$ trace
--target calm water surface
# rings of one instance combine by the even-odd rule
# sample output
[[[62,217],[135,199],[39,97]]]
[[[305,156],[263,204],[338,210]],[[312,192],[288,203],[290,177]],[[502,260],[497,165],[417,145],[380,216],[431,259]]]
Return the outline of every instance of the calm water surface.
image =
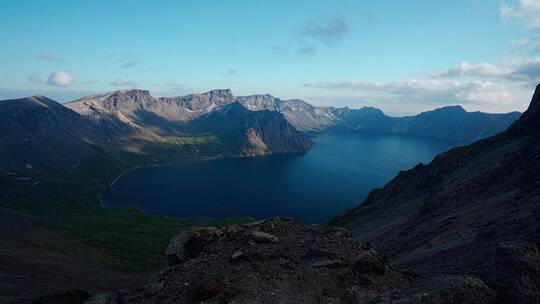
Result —
[[[104,193],[103,200],[106,207],[120,207],[135,206],[149,213],[158,213],[176,217],[200,216],[219,217],[248,216],[263,218],[274,216],[294,217],[304,222],[313,223],[322,222],[359,204],[373,188],[381,187],[402,170],[408,169],[421,162],[429,162],[436,154],[463,143],[451,141],[407,136],[355,133],[326,133],[314,138],[316,146],[304,155],[279,155],[266,157],[221,159],[191,164],[142,168],[127,173],[117,181],[110,192]]]

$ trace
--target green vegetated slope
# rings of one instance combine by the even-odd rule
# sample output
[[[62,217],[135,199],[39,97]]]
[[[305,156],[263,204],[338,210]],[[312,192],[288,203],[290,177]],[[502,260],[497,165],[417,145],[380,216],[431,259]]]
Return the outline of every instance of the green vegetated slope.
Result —
[[[52,249],[69,254],[74,253],[94,258],[121,271],[142,272],[156,269],[164,264],[164,249],[172,236],[182,230],[194,226],[221,226],[252,220],[248,218],[224,219],[193,218],[175,219],[160,215],[148,215],[135,208],[121,209],[107,209],[102,206],[99,197],[100,193],[106,191],[112,179],[130,168],[142,165],[139,161],[129,160],[122,162],[104,153],[99,153],[97,157],[81,166],[80,171],[73,173],[64,172],[33,174],[29,177],[20,177],[6,176],[1,179],[3,206],[33,216],[32,230],[47,231],[57,235],[64,235],[68,239],[75,239],[76,244],[64,242],[46,245]],[[177,162],[197,161],[198,158],[185,156],[183,160],[178,159]]]

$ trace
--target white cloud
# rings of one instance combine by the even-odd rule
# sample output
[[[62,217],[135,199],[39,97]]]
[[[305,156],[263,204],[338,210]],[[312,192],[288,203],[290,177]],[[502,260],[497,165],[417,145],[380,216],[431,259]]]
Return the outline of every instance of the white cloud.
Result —
[[[511,40],[510,43],[511,48],[515,49],[516,50],[524,50],[530,53],[540,53],[540,37],[526,37],[528,38],[524,38],[515,40]]]
[[[46,83],[53,86],[64,87],[70,86],[72,85],[74,81],[74,77],[70,74],[68,72],[62,71],[58,71],[53,73],[48,77],[48,78]]]
[[[445,71],[432,74],[433,77],[438,78],[449,78],[472,77],[484,79],[489,79],[504,80],[516,82],[529,86],[534,85],[540,82],[540,58],[515,59],[507,60],[499,64],[490,64],[486,63],[478,64],[472,64],[464,62]]]
[[[389,82],[353,81],[337,82],[324,82],[308,83],[303,86],[308,87],[329,90],[345,90],[360,91],[370,96],[383,101],[417,103],[460,104],[489,104],[493,105],[510,104],[515,101],[513,94],[509,89],[501,85],[490,82],[474,80],[472,81],[454,81],[450,80],[446,81],[436,80],[416,80],[412,79],[408,80]]]
[[[516,19],[531,28],[540,28],[540,1],[536,0],[519,0],[519,2],[514,5],[502,4],[500,8],[501,17],[505,20],[509,20]]]
[[[127,86],[132,87],[136,87],[137,85],[135,82],[131,81],[127,81],[120,78],[117,78],[117,79],[111,82],[110,85],[119,87],[123,87]]]
[[[470,76],[475,77],[500,77],[505,75],[509,72],[506,68],[502,67],[492,64],[487,63],[475,64],[471,64],[467,62],[462,62],[456,66],[449,69],[445,71],[433,74],[434,77],[449,77],[447,78],[456,77]]]

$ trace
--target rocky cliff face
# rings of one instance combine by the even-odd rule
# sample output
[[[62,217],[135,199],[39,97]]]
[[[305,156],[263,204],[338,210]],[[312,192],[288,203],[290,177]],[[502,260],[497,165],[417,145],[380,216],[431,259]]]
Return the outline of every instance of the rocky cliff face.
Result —
[[[336,109],[329,107],[316,107],[302,100],[282,100],[271,95],[265,94],[267,95],[257,95],[238,97],[235,99],[249,110],[254,111],[266,110],[279,112],[283,114],[289,123],[302,132],[318,132],[323,130],[336,123],[339,118],[335,115]]]
[[[171,240],[167,252],[169,267],[150,277],[146,285],[129,291],[123,291],[118,294],[116,303],[313,303],[492,303],[496,294],[479,280],[465,276],[450,276],[422,277],[410,271],[394,268],[368,244],[362,244],[352,240],[348,232],[342,229],[325,226],[300,224],[290,220],[271,219],[251,224],[237,225],[222,229],[197,229],[181,233]]]
[[[382,189],[374,190],[360,206],[333,220],[332,224],[339,225],[351,229],[355,238],[361,241],[370,242],[386,256],[399,265],[410,267],[424,273],[464,273],[476,275],[497,291],[500,303],[538,303],[540,299],[540,257],[537,246],[540,242],[540,159],[540,89],[539,85],[527,111],[505,132],[470,145],[454,149],[439,155],[428,165],[419,165],[411,170],[402,172]]]
[[[231,153],[235,155],[248,156],[264,155],[274,153],[293,153],[304,152],[311,147],[312,143],[308,140],[284,119],[281,113],[277,111],[247,111],[248,105],[253,105],[262,110],[262,105],[269,106],[269,102],[275,99],[268,95],[246,98],[237,98],[245,101],[246,108],[239,105],[229,89],[215,90],[201,94],[194,94],[181,97],[171,97],[155,98],[150,95],[148,91],[136,90],[119,91],[114,93],[87,97],[67,104],[67,106],[92,119],[106,130],[114,130],[120,133],[136,134],[140,138],[150,138],[163,141],[170,137],[204,133],[210,133],[218,138],[220,144]]]
[[[199,111],[208,112],[214,108],[228,104],[234,101],[234,96],[230,89],[223,89],[219,90],[214,90],[201,94],[193,94],[185,96],[179,97],[163,97],[158,99],[159,101],[163,101],[167,103],[176,105],[185,108],[189,109],[191,111]]]
[[[210,132],[216,136],[225,146],[230,147],[232,153],[237,155],[248,156],[252,156],[263,155],[273,153],[301,153],[307,151],[314,144],[287,122],[287,121],[279,112],[263,110],[261,111],[250,111],[238,103],[232,103],[218,109],[191,122],[188,126],[189,132]]]

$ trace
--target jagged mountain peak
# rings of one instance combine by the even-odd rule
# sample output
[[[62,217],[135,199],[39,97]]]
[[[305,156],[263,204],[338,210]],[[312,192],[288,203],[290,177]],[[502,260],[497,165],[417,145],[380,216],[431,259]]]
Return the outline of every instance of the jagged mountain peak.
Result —
[[[536,88],[536,89],[529,106],[527,110],[521,115],[520,119],[513,124],[509,129],[507,133],[511,134],[530,135],[536,135],[540,133],[540,83]]]
[[[448,106],[445,106],[438,109],[439,110],[453,111],[466,112],[466,110],[460,105],[452,105]]]
[[[206,95],[212,98],[218,98],[229,99],[233,99],[234,97],[234,95],[230,89],[213,89],[215,90],[211,90],[200,95]]]
[[[448,113],[457,114],[466,113],[467,111],[460,105],[451,105],[449,106],[445,106],[438,108],[435,109],[431,111],[423,112],[420,114],[431,113]]]
[[[60,107],[60,104],[53,100],[41,95],[35,95],[31,96],[17,99],[5,100],[0,102],[0,106],[2,106],[11,109],[24,109],[43,108]]]
[[[135,89],[127,89],[123,90],[119,90],[115,91],[110,94],[111,96],[118,95],[140,96],[151,96],[149,90]]]
[[[365,112],[367,112],[375,114],[379,114],[384,115],[383,111],[378,108],[371,106],[365,106],[361,108],[358,110]]]

